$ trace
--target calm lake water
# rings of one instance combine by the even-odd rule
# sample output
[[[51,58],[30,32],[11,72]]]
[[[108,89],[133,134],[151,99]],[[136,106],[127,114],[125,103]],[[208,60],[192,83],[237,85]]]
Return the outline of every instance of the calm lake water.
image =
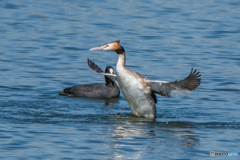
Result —
[[[0,96],[0,158],[24,160],[29,159],[211,159],[210,152],[240,152],[240,63],[240,4],[239,0],[201,1],[193,1],[189,0],[179,1],[171,0],[167,1],[155,0],[151,1],[141,0],[118,1],[104,0],[100,1],[94,0],[82,1],[78,0],[40,0],[1,0],[0,5]],[[132,117],[130,109],[122,93],[119,98],[110,100],[64,97],[57,94],[65,88],[80,84],[93,83],[104,83],[104,78],[88,68],[87,63],[87,58],[91,59],[103,69],[109,65],[115,67],[118,56],[115,52],[100,51],[90,52],[90,48],[119,39],[125,48],[127,57],[126,67],[135,71],[152,80],[164,80],[171,81],[180,80],[189,75],[192,66],[202,73],[202,84],[192,93],[188,97],[174,98],[169,98],[157,96],[157,120],[149,121],[143,118]],[[233,157],[218,156],[214,159],[239,159],[239,156]]]

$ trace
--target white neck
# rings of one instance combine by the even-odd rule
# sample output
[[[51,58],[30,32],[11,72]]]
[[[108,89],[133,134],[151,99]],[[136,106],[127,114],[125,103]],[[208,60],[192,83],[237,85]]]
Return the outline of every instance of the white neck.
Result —
[[[121,67],[125,68],[125,62],[126,60],[125,53],[117,55],[119,56],[118,59],[117,65],[116,68],[123,68]]]

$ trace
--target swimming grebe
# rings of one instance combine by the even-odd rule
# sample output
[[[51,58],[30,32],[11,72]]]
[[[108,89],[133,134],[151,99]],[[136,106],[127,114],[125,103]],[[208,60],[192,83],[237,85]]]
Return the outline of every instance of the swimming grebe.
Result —
[[[60,92],[59,95],[75,97],[95,98],[112,98],[119,97],[120,92],[119,88],[116,83],[106,76],[104,76],[105,78],[105,82],[107,83],[94,83],[88,84],[78,85],[64,89],[63,92]],[[88,64],[91,64],[92,68],[93,68],[99,73],[104,73],[98,66],[93,63],[90,63],[88,59]],[[112,74],[114,74],[114,70],[113,67],[107,66],[105,70],[105,73]]]
[[[126,62],[125,52],[124,48],[118,43],[121,41],[116,41],[114,42],[110,42],[98,47],[93,48],[89,50],[100,50],[115,51],[118,55],[118,61],[116,67],[116,75],[112,74],[101,73],[117,81],[121,90],[131,109],[133,114],[140,117],[151,118],[156,118],[156,108],[155,103],[157,103],[156,97],[154,93],[156,93],[162,96],[170,97],[173,96],[182,96],[186,95],[190,92],[197,88],[200,84],[201,80],[199,72],[193,71],[193,67],[188,77],[183,80],[179,81],[172,82],[156,80],[149,80],[145,78],[138,73],[134,71],[129,70],[125,68],[125,60]],[[90,65],[89,67],[94,70]],[[99,73],[96,69],[95,71]]]

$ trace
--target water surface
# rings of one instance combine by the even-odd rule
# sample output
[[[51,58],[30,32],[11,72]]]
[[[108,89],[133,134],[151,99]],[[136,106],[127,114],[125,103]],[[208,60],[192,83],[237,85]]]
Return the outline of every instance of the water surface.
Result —
[[[102,1],[74,1],[54,0],[50,1],[18,0],[1,0],[0,5],[0,48],[0,96],[0,154],[0,159],[168,159],[211,159],[209,151],[222,152],[239,152],[240,132],[239,108],[240,104],[239,96],[240,92],[240,49],[239,45],[240,5],[239,1],[162,1],[158,0],[150,1],[141,1],[131,0],[123,2],[106,0]],[[150,79],[172,81],[184,79],[193,67],[199,70],[202,75],[202,84],[190,96],[179,98],[169,98],[157,96],[157,119],[153,121],[131,116],[131,111],[122,94],[116,99],[111,100],[64,97],[58,95],[64,88],[79,84],[104,82],[104,77],[88,69],[87,62],[88,57],[103,69],[109,65],[115,67],[117,60],[117,54],[113,52],[90,52],[90,48],[119,39],[125,48],[127,57],[126,67],[137,72]],[[226,157],[231,159],[239,159],[239,157]],[[227,159],[224,157],[214,157],[218,159]]]

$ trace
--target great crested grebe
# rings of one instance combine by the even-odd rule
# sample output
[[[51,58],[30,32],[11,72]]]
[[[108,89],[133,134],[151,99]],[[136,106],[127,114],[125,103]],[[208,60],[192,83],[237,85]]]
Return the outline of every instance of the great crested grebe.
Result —
[[[101,73],[112,79],[117,81],[121,90],[131,109],[133,114],[140,117],[151,118],[156,118],[156,108],[155,103],[157,103],[156,97],[154,93],[156,93],[162,96],[170,97],[173,96],[182,96],[186,95],[190,92],[197,88],[200,84],[201,80],[199,72],[198,72],[192,68],[190,73],[188,77],[183,80],[179,81],[172,82],[157,80],[149,80],[145,78],[138,73],[134,71],[129,70],[125,68],[125,63],[126,59],[125,52],[124,48],[118,43],[121,41],[117,41],[113,42],[110,42],[98,47],[93,48],[89,50],[100,50],[115,51],[118,55],[118,59],[116,67],[116,75],[112,74]],[[90,68],[95,69],[89,65]],[[96,69],[94,70],[99,73]]]
[[[120,92],[119,88],[116,83],[109,78],[110,77],[105,76],[105,84],[103,83],[94,83],[88,84],[78,85],[64,89],[63,92],[60,92],[59,95],[75,97],[95,98],[112,98],[119,97]],[[105,70],[105,73],[112,74],[114,74],[114,70],[113,67],[107,66]],[[104,73],[101,68],[100,68],[93,63],[90,65],[99,73]],[[89,61],[88,59],[88,64],[90,64]]]

